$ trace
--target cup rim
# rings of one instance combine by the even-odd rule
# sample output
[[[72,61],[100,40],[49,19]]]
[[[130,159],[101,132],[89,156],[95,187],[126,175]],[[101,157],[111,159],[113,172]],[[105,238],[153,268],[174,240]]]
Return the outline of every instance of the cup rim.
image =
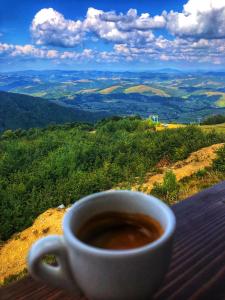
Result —
[[[176,219],[174,214],[170,207],[163,202],[159,199],[151,195],[146,194],[141,192],[125,190],[111,190],[107,191],[95,193],[82,198],[78,201],[74,203],[70,209],[65,215],[63,221],[63,230],[65,239],[68,243],[68,244],[85,252],[94,255],[109,257],[114,257],[135,255],[142,254],[150,251],[154,251],[167,241],[173,234],[175,230],[176,224]],[[122,250],[113,250],[98,248],[87,244],[83,242],[72,232],[71,227],[71,223],[74,212],[78,206],[82,205],[86,202],[90,201],[94,197],[101,196],[107,194],[120,194],[128,193],[132,194],[136,193],[137,195],[142,196],[148,197],[161,209],[162,209],[167,216],[168,220],[168,224],[163,233],[158,239],[153,242],[143,246],[132,249]]]

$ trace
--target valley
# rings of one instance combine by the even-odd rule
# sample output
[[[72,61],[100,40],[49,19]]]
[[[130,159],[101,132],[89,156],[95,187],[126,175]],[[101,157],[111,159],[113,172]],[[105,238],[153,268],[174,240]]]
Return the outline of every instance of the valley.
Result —
[[[225,90],[225,73],[221,72],[184,72],[178,71],[170,72],[166,71],[150,72],[114,72],[92,71],[67,71],[54,70],[50,71],[29,71],[5,73],[0,73],[0,90],[15,93],[26,94],[31,96],[40,97],[50,100],[71,108],[83,110],[91,112],[103,112],[113,115],[139,115],[145,118],[152,114],[158,114],[161,122],[172,122],[185,123],[196,122],[208,115],[217,114],[221,114],[225,112],[225,104],[224,100]]]

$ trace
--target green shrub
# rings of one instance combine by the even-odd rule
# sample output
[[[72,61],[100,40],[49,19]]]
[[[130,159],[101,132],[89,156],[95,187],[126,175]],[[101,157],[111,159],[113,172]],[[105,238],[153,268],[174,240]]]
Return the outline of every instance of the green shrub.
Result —
[[[0,207],[1,211],[0,226],[0,240],[6,240],[14,233],[29,227],[38,215],[51,207],[56,207],[61,204],[68,205],[88,194],[105,190],[122,185],[130,188],[139,179],[143,179],[147,173],[154,171],[158,162],[165,157],[172,162],[184,159],[192,152],[215,143],[225,142],[225,137],[217,134],[205,133],[199,128],[193,126],[156,132],[151,131],[147,122],[136,117],[117,118],[98,123],[93,133],[93,126],[86,124],[69,124],[42,129],[30,129],[24,132],[17,132],[16,138],[13,136],[0,140]],[[170,190],[170,182],[165,181],[167,199],[176,199],[177,188]]]
[[[214,160],[213,165],[214,170],[221,171],[219,172],[225,173],[225,146],[224,146],[218,150],[217,153],[217,158]]]
[[[5,286],[3,285],[7,285],[13,282],[22,278],[26,275],[28,274],[28,272],[26,268],[24,270],[17,274],[13,275],[11,275],[5,278],[2,285]]]
[[[203,177],[207,174],[207,170],[206,169],[203,169],[199,170],[196,174],[197,177]]]
[[[164,200],[169,204],[171,204],[177,200],[178,198],[179,191],[180,187],[177,181],[175,174],[170,170],[167,170],[165,174],[163,179],[163,183],[162,184],[156,183],[153,188],[151,192],[154,195]]]
[[[209,116],[205,118],[201,124],[205,125],[209,125],[218,124],[225,123],[225,115],[211,115],[213,116]]]

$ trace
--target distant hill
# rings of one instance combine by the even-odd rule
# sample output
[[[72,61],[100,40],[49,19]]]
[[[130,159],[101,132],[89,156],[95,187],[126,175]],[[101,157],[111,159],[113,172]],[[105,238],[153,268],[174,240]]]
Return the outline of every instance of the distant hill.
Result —
[[[110,114],[104,112],[100,112],[94,113],[81,110],[74,108],[66,107],[52,102],[45,99],[30,96],[26,95],[13,93],[5,92],[0,91],[0,131],[8,129],[19,129],[17,128],[27,129],[33,127],[41,127],[45,126],[49,124],[57,124],[69,122],[87,122],[91,123],[96,121]]]
[[[91,113],[96,112],[106,112],[110,115],[139,115],[145,118],[153,114],[159,115],[160,122],[171,123],[184,123],[197,122],[209,115],[225,114],[225,73],[219,73],[198,71],[194,72],[188,71],[188,72],[167,68],[159,70],[142,72],[120,72],[98,71],[67,71],[63,70],[27,71],[4,73],[0,73],[0,91],[17,93],[35,97],[40,97],[52,101],[59,101],[59,104],[72,108],[87,111]]]
[[[211,115],[213,116],[209,116],[203,120],[202,124],[205,125],[209,125],[220,124],[225,123],[225,115]]]
[[[170,97],[170,95],[169,95],[162,90],[154,88],[150,86],[144,85],[139,85],[135,86],[132,86],[124,90],[124,92],[129,94],[130,93],[146,93],[150,92],[151,94],[155,94],[162,97]]]

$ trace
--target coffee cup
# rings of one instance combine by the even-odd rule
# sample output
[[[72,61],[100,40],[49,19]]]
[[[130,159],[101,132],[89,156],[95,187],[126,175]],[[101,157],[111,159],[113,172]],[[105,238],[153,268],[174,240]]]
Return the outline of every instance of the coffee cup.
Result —
[[[63,236],[48,236],[37,241],[32,247],[28,256],[28,270],[33,277],[55,287],[66,289],[75,296],[82,291],[88,299],[95,300],[147,300],[159,287],[168,269],[172,251],[173,237],[175,229],[175,217],[171,209],[160,200],[154,197],[140,192],[124,191],[107,191],[90,195],[76,202],[65,215],[63,222]],[[113,250],[97,248],[83,242],[75,235],[84,223],[96,215],[112,211],[120,213],[144,214],[153,218],[160,223],[163,231],[158,239],[144,246],[133,249],[121,250]],[[48,264],[42,260],[47,255],[55,255],[58,265],[54,266]]]

